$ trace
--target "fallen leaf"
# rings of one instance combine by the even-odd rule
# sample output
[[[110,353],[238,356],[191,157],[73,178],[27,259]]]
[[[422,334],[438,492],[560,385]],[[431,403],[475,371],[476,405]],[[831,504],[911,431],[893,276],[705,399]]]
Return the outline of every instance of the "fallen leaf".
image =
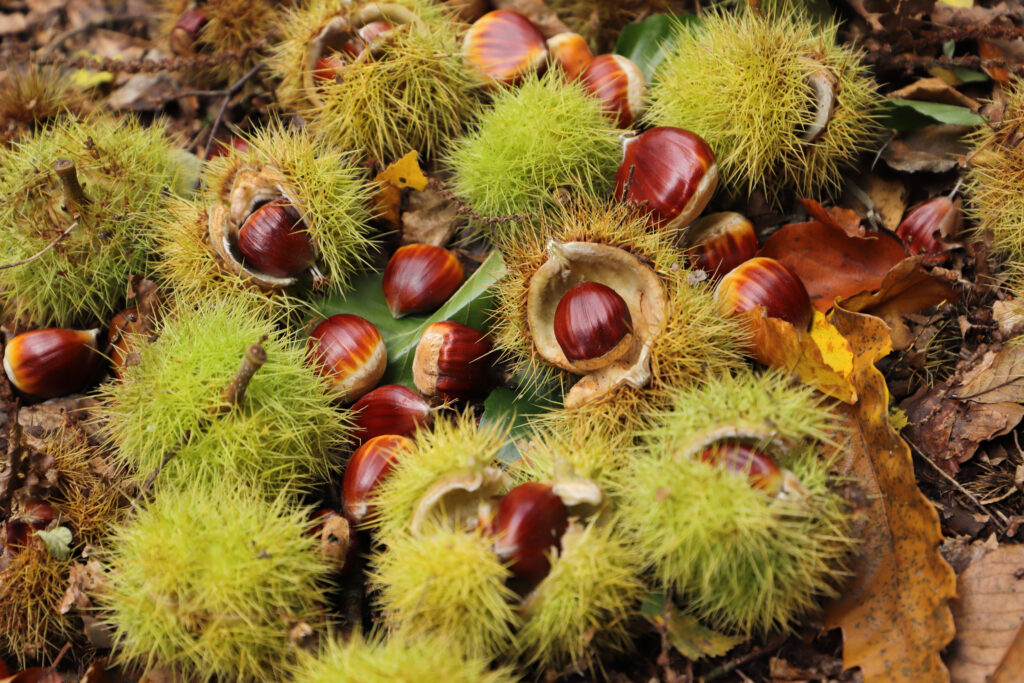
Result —
[[[826,209],[819,202],[808,199],[800,199],[799,201],[813,218],[824,225],[837,229],[852,237],[864,237],[866,232],[862,225],[860,216],[854,211],[840,207],[830,207]]]
[[[968,151],[968,145],[963,141],[964,136],[974,130],[973,126],[943,124],[925,127],[902,135],[894,139],[883,149],[882,158],[894,170],[912,173],[922,171],[936,173],[946,172],[956,167],[959,161]]]
[[[1003,402],[1024,403],[1024,347],[1013,345],[1005,345],[998,351],[987,351],[979,363],[963,374],[958,387],[953,393],[953,397],[962,400],[969,400],[979,403],[999,403]]]
[[[22,671],[9,677],[0,680],[0,683],[62,683],[64,679],[49,667],[34,667]]]
[[[1006,61],[1006,56],[1002,49],[988,40],[980,39],[977,42],[978,56],[983,59]],[[1010,80],[1010,75],[1007,68],[999,66],[983,66],[982,68],[989,77],[1003,85],[1009,84]]]
[[[907,188],[899,181],[884,179],[872,173],[864,173],[853,181],[863,192],[873,207],[864,206],[863,200],[857,197],[852,190],[844,198],[844,203],[854,209],[863,206],[863,212],[866,216],[869,209],[873,208],[877,219],[883,228],[894,232],[901,221],[907,207]]]
[[[888,94],[888,98],[893,99],[930,101],[969,108],[976,111],[981,106],[979,102],[961,93],[940,78],[922,78],[907,86]]]
[[[445,197],[437,191],[429,187],[422,191],[411,193],[408,199],[408,207],[401,215],[401,232],[403,244],[417,243],[438,246],[445,246],[462,223],[456,203]]]
[[[1019,576],[1024,564],[1024,545],[1001,545],[972,564],[958,577],[957,588],[958,598],[951,603],[956,624],[956,636],[950,648],[949,666],[952,683],[980,683],[989,680],[1006,656],[1024,657],[1024,643],[1019,636],[1024,619],[1024,583]],[[1019,681],[1024,667],[1012,670],[1014,676],[1004,680]],[[1004,672],[1009,675],[1011,671],[1003,667]]]
[[[1019,683],[1021,673],[1024,669],[1024,624],[1022,624],[1006,652],[1003,659],[990,679],[991,683]]]
[[[802,280],[815,307],[823,312],[832,307],[836,297],[848,298],[866,291],[878,290],[890,270],[907,256],[906,250],[897,238],[887,233],[868,232],[865,237],[852,237],[839,229],[817,221],[785,225],[765,241],[758,254],[778,260],[791,268]]]
[[[388,184],[399,189],[409,187],[415,190],[421,191],[427,186],[427,180],[418,163],[418,151],[413,150],[391,164],[376,176],[375,181]]]
[[[740,644],[746,641],[745,637],[727,635],[713,630],[703,625],[692,615],[683,614],[663,593],[652,593],[645,598],[641,608],[642,615],[659,630],[663,630],[672,646],[688,660],[697,661],[709,657],[721,657]]]
[[[841,427],[850,437],[838,454],[838,474],[848,478],[865,493],[864,502],[854,514],[853,533],[859,544],[849,566],[854,578],[841,589],[842,596],[826,606],[825,627],[843,629],[845,667],[860,667],[864,682],[904,683],[945,680],[948,675],[939,654],[955,633],[948,602],[955,594],[955,574],[937,550],[942,539],[937,513],[917,487],[910,450],[888,423],[889,394],[885,379],[874,363],[888,352],[887,345],[876,342],[888,332],[880,318],[835,308],[828,319],[859,353],[851,377],[859,398],[855,405],[838,405]]]

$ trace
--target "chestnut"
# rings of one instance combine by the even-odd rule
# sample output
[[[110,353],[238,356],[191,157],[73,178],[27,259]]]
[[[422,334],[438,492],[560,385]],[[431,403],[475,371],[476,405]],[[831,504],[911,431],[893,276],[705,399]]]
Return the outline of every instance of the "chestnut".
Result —
[[[559,66],[566,80],[570,82],[576,80],[583,71],[594,58],[593,54],[587,42],[580,34],[572,32],[563,32],[549,38],[547,44],[550,62]]]
[[[459,322],[449,320],[435,323],[426,328],[416,348],[413,365],[413,376],[416,387],[422,394],[449,399],[469,399],[481,397],[487,392],[490,381],[492,343],[485,334]]]
[[[329,378],[332,390],[342,402],[352,402],[371,390],[381,379],[386,369],[387,361],[386,348],[380,333],[374,325],[360,316],[349,314],[336,314],[322,321],[313,330],[308,341],[306,359],[321,375]]]
[[[796,274],[786,265],[774,259],[763,257],[756,257],[741,264],[724,276],[718,284],[715,295],[723,314],[747,311],[763,306],[768,316],[788,321],[798,330],[805,331],[809,328],[813,315],[813,309],[805,286]]]
[[[103,359],[97,347],[98,329],[84,331],[55,328],[48,328],[26,332],[15,336],[7,343],[3,357],[3,364],[7,377],[18,390],[39,398],[52,398],[67,395],[83,389],[96,377]]]
[[[335,51],[318,58],[313,68],[313,80],[318,85],[330,82],[334,82],[341,74],[345,66],[344,60]]]
[[[395,435],[382,435],[370,439],[364,443],[354,452],[345,468],[342,490],[345,514],[351,523],[360,524],[370,511],[368,500],[374,489],[390,472],[402,452],[413,448],[413,442],[407,437]]]
[[[510,563],[510,570],[518,578],[533,584],[543,579],[550,570],[549,556],[552,550],[561,551],[561,539],[568,526],[568,511],[561,498],[555,494],[549,484],[529,481],[516,486],[502,497],[489,529],[496,538],[493,549],[503,561]]]
[[[420,427],[429,428],[433,421],[433,412],[430,405],[421,395],[403,385],[392,384],[381,386],[364,395],[351,406],[353,427],[352,434],[359,444],[381,435],[411,436]]]
[[[346,41],[342,48],[344,53],[353,58],[357,58],[365,51],[371,48],[375,40],[388,33],[394,29],[393,25],[386,21],[372,21],[358,28],[355,36]]]
[[[208,161],[217,157],[229,155],[233,150],[244,154],[248,149],[248,143],[244,138],[237,136],[232,136],[227,140],[216,140],[207,155],[206,160]]]
[[[6,524],[5,546],[10,550],[27,545],[29,533],[45,529],[57,516],[57,512],[48,501],[33,499],[25,502],[22,511],[18,514],[13,516]]]
[[[281,197],[262,205],[248,216],[240,229],[238,237],[238,248],[246,263],[263,273],[280,278],[293,277],[313,267],[316,259],[314,249],[307,230],[296,208]]]
[[[649,213],[650,222],[654,225],[672,230],[684,227],[694,220],[709,202],[717,186],[718,174],[716,158],[709,145],[696,134],[679,128],[669,127],[657,127],[624,139],[624,155],[616,176],[615,196],[617,200],[636,203]]]
[[[172,53],[179,56],[190,56],[194,54],[194,45],[200,31],[206,23],[206,16],[202,9],[194,8],[184,11],[171,30],[169,37],[169,46]]]
[[[462,48],[464,58],[487,83],[517,85],[527,74],[540,68],[547,60],[547,43],[542,34],[531,21],[521,14],[510,10],[496,10],[489,12],[473,23],[465,35]]]
[[[600,282],[584,281],[573,286],[564,294],[556,307],[553,324],[555,338],[566,357],[575,368],[583,372],[589,372],[606,366],[622,357],[629,349],[633,343],[632,320],[626,301],[614,290]]]
[[[691,246],[687,250],[693,266],[705,271],[713,276],[721,277],[741,263],[755,257],[759,246],[756,233],[752,222],[741,214],[733,212],[719,212],[702,217],[693,223],[687,231],[685,242]]]
[[[941,196],[929,200],[919,205],[908,214],[896,229],[896,233],[911,254],[924,256],[924,261],[931,264],[939,264],[949,259],[948,250],[952,247],[945,241],[957,238],[962,222],[959,197],[955,202],[949,196]]]
[[[408,314],[429,312],[437,309],[458,289],[464,276],[464,270],[457,257],[449,251],[437,246],[425,244],[410,244],[401,247],[393,254],[384,271],[382,286],[386,301],[393,317],[400,318]]]
[[[765,492],[773,496],[779,497],[806,494],[806,489],[791,471],[780,467],[774,458],[764,450],[754,445],[731,441],[726,441],[710,445],[701,452],[699,458],[703,462],[746,477],[751,487]]]
[[[605,54],[596,57],[585,67],[580,76],[581,83],[587,91],[601,101],[606,113],[618,128],[630,128],[639,117],[643,109],[647,85],[645,75],[634,62],[621,55]]]

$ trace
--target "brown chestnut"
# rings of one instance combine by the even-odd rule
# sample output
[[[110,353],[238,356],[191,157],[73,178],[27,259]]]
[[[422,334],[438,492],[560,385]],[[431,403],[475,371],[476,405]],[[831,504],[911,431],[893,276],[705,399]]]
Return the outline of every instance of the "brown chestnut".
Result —
[[[627,304],[615,290],[599,282],[585,281],[572,286],[563,296],[556,307],[553,324],[555,338],[566,357],[578,371],[589,372],[604,367],[621,358],[629,349],[633,341],[632,320]]]
[[[12,516],[6,525],[5,544],[9,550],[27,545],[29,533],[44,529],[57,517],[57,512],[48,501],[32,499],[25,502],[22,510],[17,514]]]
[[[191,56],[194,52],[194,45],[202,28],[206,23],[205,13],[199,8],[185,10],[171,30],[169,37],[169,46],[172,53],[181,56]]]
[[[517,578],[536,584],[545,577],[550,569],[549,556],[553,550],[561,551],[561,539],[568,525],[568,511],[561,498],[554,493],[550,485],[531,481],[516,486],[502,497],[490,526],[491,533],[496,536],[494,550],[503,561],[510,563],[510,570]]]
[[[594,58],[593,54],[587,42],[580,34],[572,32],[563,32],[551,37],[547,41],[550,62],[559,66],[566,80],[571,82],[577,79]]]
[[[907,215],[896,229],[897,234],[911,255],[922,255],[926,263],[939,264],[949,259],[948,251],[954,246],[946,241],[953,240],[958,236],[962,221],[959,197],[954,202],[950,197],[940,196],[927,201],[918,206]]]
[[[798,330],[805,331],[809,328],[813,315],[813,309],[805,286],[796,274],[786,265],[774,259],[763,257],[757,257],[739,265],[722,278],[716,290],[720,311],[724,314],[747,311],[763,306],[768,316],[788,321]]]
[[[351,314],[336,314],[322,321],[312,331],[307,347],[306,359],[321,375],[329,378],[333,392],[344,402],[354,401],[372,389],[380,380],[386,370],[387,352],[381,334],[373,324],[359,316]]]
[[[772,456],[757,446],[740,442],[727,441],[713,444],[704,449],[699,456],[701,461],[746,477],[751,487],[765,492],[770,495],[779,497],[806,494],[806,489],[791,471],[780,467]]]
[[[236,151],[240,153],[245,153],[248,149],[248,143],[244,138],[237,136],[232,136],[227,140],[216,140],[205,158],[209,160],[230,154],[232,150]]]
[[[389,261],[384,272],[382,286],[386,301],[393,316],[397,319],[409,314],[429,312],[437,309],[458,289],[462,282],[464,271],[457,257],[449,251],[437,246],[425,244],[411,244],[398,248]]]
[[[527,74],[540,68],[547,60],[547,43],[542,34],[531,21],[519,13],[509,10],[496,10],[486,14],[473,23],[465,35],[462,48],[464,59],[490,84],[518,84]]]
[[[719,212],[702,217],[691,225],[686,234],[686,243],[691,245],[687,250],[693,266],[714,276],[721,277],[741,263],[755,257],[759,246],[756,233],[753,224],[743,215],[733,212]]]
[[[274,277],[293,277],[315,266],[315,252],[306,227],[295,207],[283,198],[274,200],[262,205],[247,217],[239,232],[238,247],[246,263],[261,272]]]
[[[354,524],[360,524],[371,510],[368,500],[374,489],[390,472],[402,452],[413,448],[413,442],[407,437],[395,435],[381,435],[373,438],[365,442],[354,452],[345,468],[342,490],[346,517]]]
[[[372,21],[360,27],[356,32],[356,35],[345,42],[342,48],[344,53],[353,58],[357,58],[366,50],[370,49],[373,45],[374,41],[393,30],[393,25],[386,21]]]
[[[313,80],[318,86],[325,83],[334,82],[340,75],[345,67],[345,62],[337,53],[331,52],[318,58],[313,68]]]
[[[410,436],[420,427],[429,428],[433,421],[433,412],[429,403],[419,394],[403,385],[392,384],[381,386],[366,394],[352,405],[351,410],[353,427],[352,436],[359,444],[381,435],[393,435]]]
[[[588,92],[599,100],[609,118],[620,128],[630,128],[639,117],[643,109],[647,85],[645,75],[634,62],[621,55],[606,54],[595,57],[585,68],[580,77],[581,83]]]
[[[716,158],[709,145],[701,138],[692,132],[672,127],[656,127],[624,140],[624,155],[616,177],[615,198],[620,201],[629,201],[642,206],[648,213],[652,224],[670,229],[680,229],[694,220],[709,202],[717,186],[718,174]]]
[[[487,392],[490,382],[492,343],[485,334],[466,325],[453,321],[442,321],[430,325],[424,332],[416,348],[413,366],[414,384],[423,395],[454,399],[468,399],[481,397]]]
[[[15,387],[24,393],[41,398],[52,398],[67,395],[83,389],[97,376],[102,359],[97,347],[98,329],[85,331],[54,328],[47,328],[23,333],[12,338],[4,349],[3,366],[8,378]]]

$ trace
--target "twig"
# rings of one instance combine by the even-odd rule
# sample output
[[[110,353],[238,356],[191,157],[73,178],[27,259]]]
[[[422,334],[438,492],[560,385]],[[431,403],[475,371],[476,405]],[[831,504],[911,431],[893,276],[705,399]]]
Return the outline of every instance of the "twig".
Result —
[[[61,158],[54,162],[53,168],[61,181],[63,188],[66,208],[79,214],[91,202],[81,185],[77,173],[77,169],[73,160],[66,158]]]
[[[785,643],[785,637],[779,637],[774,641],[763,647],[754,650],[747,654],[727,662],[708,673],[703,679],[707,683],[717,680],[724,677],[741,666],[772,653]]]
[[[78,225],[78,221],[75,221],[55,239],[34,255],[16,262],[0,265],[0,270],[12,268],[27,264],[41,257],[60,242]]]
[[[260,70],[263,66],[263,62],[259,62],[245,74],[223,91],[223,100],[212,125],[209,138],[204,150],[203,159],[207,158],[214,142],[216,133],[226,110],[229,102],[236,92]]]

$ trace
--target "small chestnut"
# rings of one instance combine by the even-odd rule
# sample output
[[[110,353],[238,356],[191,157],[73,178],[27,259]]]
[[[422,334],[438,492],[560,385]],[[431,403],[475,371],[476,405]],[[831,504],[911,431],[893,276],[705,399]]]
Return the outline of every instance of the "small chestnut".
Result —
[[[184,11],[171,30],[169,37],[169,46],[172,53],[179,56],[191,56],[194,52],[194,44],[202,27],[206,24],[206,17],[202,9],[194,8]]]
[[[345,67],[345,62],[335,51],[318,58],[313,68],[313,80],[318,85],[333,82],[339,77]]]
[[[247,217],[239,232],[238,247],[246,262],[257,270],[273,277],[293,277],[315,266],[315,252],[307,230],[297,210],[284,198],[265,203]]]
[[[716,293],[721,313],[726,314],[747,311],[763,306],[768,316],[789,321],[797,330],[805,331],[809,328],[813,315],[813,309],[805,286],[796,274],[786,265],[774,259],[763,257],[756,257],[741,264],[725,275],[718,284]]]
[[[563,32],[551,37],[547,41],[550,62],[559,66],[566,80],[570,82],[576,80],[583,71],[594,58],[593,54],[587,42],[580,34],[572,32]]]
[[[615,290],[599,282],[585,281],[572,286],[562,297],[556,307],[553,324],[555,338],[566,357],[579,371],[588,372],[604,367],[621,358],[629,349],[633,341],[632,319],[626,302]]]
[[[705,271],[714,276],[721,277],[741,263],[754,257],[758,249],[758,239],[752,223],[743,215],[733,212],[719,212],[702,217],[693,223],[687,231],[686,241],[690,246],[687,251],[694,267]]]
[[[230,154],[232,150],[236,151],[240,153],[245,153],[248,149],[248,143],[244,138],[237,136],[232,136],[227,140],[216,140],[211,147],[206,157],[206,161],[222,156]]]
[[[605,54],[593,58],[583,71],[580,77],[581,83],[587,91],[601,102],[606,113],[618,128],[630,128],[639,117],[643,109],[647,85],[645,75],[634,62],[621,55]]]
[[[48,328],[25,332],[10,339],[4,351],[3,364],[7,377],[16,388],[25,393],[40,398],[52,398],[67,395],[83,389],[97,376],[102,360],[97,345],[98,329],[84,331],[55,328]]]
[[[561,539],[568,526],[568,511],[561,498],[554,493],[550,485],[531,481],[516,486],[502,497],[489,529],[496,538],[494,550],[503,561],[510,563],[510,569],[517,578],[535,584],[544,578],[550,570],[549,556],[552,550],[561,551]]]
[[[616,176],[615,196],[617,200],[636,203],[649,213],[650,222],[654,225],[672,230],[684,227],[694,220],[709,202],[717,186],[718,174],[716,158],[709,145],[701,138],[692,132],[672,127],[657,127],[624,139],[624,155]]]
[[[381,386],[364,395],[352,405],[351,410],[353,426],[352,435],[359,443],[363,443],[375,437],[388,434],[406,436],[410,436],[420,427],[429,428],[433,421],[433,412],[430,405],[421,395],[403,385],[391,384]]]
[[[57,512],[50,503],[46,501],[33,499],[25,502],[21,512],[11,517],[6,526],[5,544],[9,550],[26,545],[30,533],[44,529],[57,517]]]
[[[386,301],[393,316],[397,319],[409,314],[429,312],[438,308],[461,286],[464,270],[457,257],[449,251],[437,246],[425,244],[410,244],[401,247],[393,254],[384,271],[382,286]]]
[[[364,25],[358,29],[355,36],[346,41],[342,48],[343,52],[353,58],[358,58],[362,52],[371,48],[375,40],[379,39],[383,35],[393,30],[393,25],[385,21],[373,21]]]
[[[468,399],[480,397],[487,392],[490,382],[492,343],[485,334],[466,325],[453,321],[442,321],[430,325],[424,332],[416,348],[413,366],[413,376],[416,387],[423,395],[454,399]]]
[[[401,453],[410,450],[414,443],[407,437],[395,435],[383,435],[367,440],[354,452],[345,468],[342,491],[346,516],[354,524],[360,524],[371,510],[368,500],[374,489],[391,471]]]
[[[746,476],[751,487],[765,492],[772,496],[781,497],[806,494],[806,489],[791,471],[780,467],[774,458],[762,449],[752,445],[733,441],[726,441],[711,445],[703,450],[699,456],[701,461],[722,468],[726,471]]]
[[[342,402],[354,401],[372,389],[380,380],[386,370],[387,352],[381,334],[373,324],[359,316],[351,314],[336,314],[322,321],[312,330],[307,347],[306,359],[321,375],[329,378],[332,390]]]
[[[517,85],[527,74],[540,68],[547,59],[547,43],[543,35],[530,20],[521,14],[510,10],[495,10],[486,14],[472,24],[465,35],[462,48],[464,58],[488,83]]]
[[[947,240],[952,240],[957,237],[962,223],[962,215],[959,198],[954,201],[945,195],[926,201],[918,206],[907,215],[896,229],[897,234],[911,255],[923,255],[925,262],[933,264],[941,263],[949,259],[948,250],[956,245],[947,244]]]

